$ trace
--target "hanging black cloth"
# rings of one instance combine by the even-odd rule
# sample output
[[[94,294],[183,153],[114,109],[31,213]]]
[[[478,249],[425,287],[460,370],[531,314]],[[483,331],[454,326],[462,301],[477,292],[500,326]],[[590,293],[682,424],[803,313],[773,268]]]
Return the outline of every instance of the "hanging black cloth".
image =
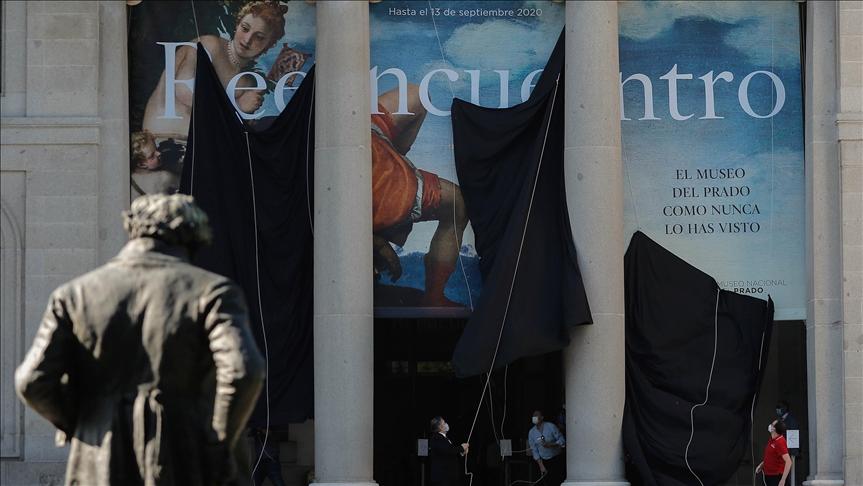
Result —
[[[626,400],[623,424],[623,438],[627,453],[643,484],[654,486],[680,486],[721,484],[735,473],[751,439],[751,412],[766,362],[773,321],[773,303],[720,289],[714,279],[676,256],[640,232],[635,232],[625,256],[626,292]]]
[[[503,109],[483,108],[455,98],[452,107],[454,153],[458,178],[474,233],[483,281],[483,293],[455,349],[453,364],[458,376],[470,376],[489,371],[502,324],[503,332],[495,364],[495,369],[519,358],[561,349],[569,343],[569,327],[592,322],[573,243],[565,195],[563,157],[564,92],[563,88],[564,36],[563,32],[530,98],[522,104]]]
[[[310,71],[281,114],[266,129],[255,131],[241,122],[203,47],[198,43],[193,112],[180,191],[192,195],[208,215],[213,231],[213,244],[195,255],[194,264],[234,279],[244,290],[251,317],[250,325],[262,353],[268,351],[268,383],[270,427],[281,427],[313,417],[312,303],[313,265],[311,216],[313,153],[313,99],[314,71]],[[262,426],[266,423],[267,394],[263,391],[250,421],[251,425]]]

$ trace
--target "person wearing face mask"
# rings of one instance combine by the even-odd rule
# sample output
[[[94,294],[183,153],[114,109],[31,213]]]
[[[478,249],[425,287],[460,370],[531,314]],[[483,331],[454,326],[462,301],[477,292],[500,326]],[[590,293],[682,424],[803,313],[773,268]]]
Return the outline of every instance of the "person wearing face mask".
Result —
[[[540,410],[536,410],[532,417],[533,426],[528,433],[528,442],[531,448],[532,456],[544,477],[542,484],[558,486],[565,480],[565,459],[562,453],[565,445],[565,439],[556,426],[552,423],[544,421],[544,416]]]
[[[430,486],[455,486],[459,484],[459,456],[465,456],[469,451],[469,443],[454,444],[447,436],[450,429],[449,424],[440,416],[436,416],[431,421],[431,435],[429,439],[430,474]]]
[[[799,424],[797,420],[790,410],[788,402],[784,400],[777,401],[775,410],[777,419],[783,423],[787,430],[785,434],[787,442],[789,454],[792,459],[792,467],[790,475],[790,484],[796,486],[796,459],[800,454],[799,446],[800,437]],[[789,436],[793,430],[796,437],[796,441],[792,442]]]
[[[767,427],[771,437],[768,442],[765,448],[763,461],[756,468],[755,473],[763,472],[764,482],[765,486],[785,486],[791,468],[792,462],[787,447],[784,435],[786,431],[785,425],[779,420],[775,420]]]

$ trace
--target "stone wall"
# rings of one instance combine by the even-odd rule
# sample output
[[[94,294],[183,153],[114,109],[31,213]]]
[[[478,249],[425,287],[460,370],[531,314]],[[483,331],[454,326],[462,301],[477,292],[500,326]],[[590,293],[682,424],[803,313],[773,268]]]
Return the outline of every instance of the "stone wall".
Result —
[[[2,322],[0,328],[2,357],[0,405],[2,413],[2,453],[0,457],[0,484],[62,484],[67,449],[54,447],[54,428],[39,416],[19,405],[12,389],[12,373],[32,340],[51,290],[72,277],[87,271],[117,251],[124,240],[118,214],[128,202],[128,100],[126,94],[126,35],[124,2],[70,1],[3,1],[2,104],[0,175],[2,182]]]
[[[863,1],[845,1],[839,3],[838,11],[839,19],[839,51],[838,82],[839,111],[837,115],[842,201],[842,282],[844,337],[845,470],[845,485],[863,485]]]

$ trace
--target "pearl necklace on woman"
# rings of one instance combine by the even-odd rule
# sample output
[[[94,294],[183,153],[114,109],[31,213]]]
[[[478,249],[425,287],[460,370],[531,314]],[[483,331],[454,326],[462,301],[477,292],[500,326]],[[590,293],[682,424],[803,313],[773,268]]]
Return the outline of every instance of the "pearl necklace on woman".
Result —
[[[241,65],[240,61],[237,56],[234,49],[233,39],[227,41],[227,51],[228,57],[231,63],[238,67],[242,66]]]

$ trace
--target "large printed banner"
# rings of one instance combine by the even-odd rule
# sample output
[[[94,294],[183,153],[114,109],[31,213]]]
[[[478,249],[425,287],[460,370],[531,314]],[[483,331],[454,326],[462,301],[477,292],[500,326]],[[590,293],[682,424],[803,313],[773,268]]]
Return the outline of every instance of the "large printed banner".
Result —
[[[762,2],[621,2],[619,11],[623,149],[627,233],[640,229],[660,244],[717,279],[723,289],[775,300],[777,320],[804,319],[806,294],[804,254],[804,150],[798,3],[791,1]]]
[[[796,1],[774,2],[621,2],[619,11],[623,146],[627,232],[640,229],[662,245],[716,278],[724,289],[775,299],[777,320],[805,318],[804,197],[799,17]],[[477,257],[454,166],[449,107],[454,96],[488,107],[510,107],[527,99],[564,25],[564,3],[548,1],[384,1],[370,4],[373,209],[375,309],[378,317],[467,316],[481,290]],[[147,0],[129,8],[132,195],[176,191],[189,125],[194,73],[194,41],[200,37],[240,115],[253,125],[264,126],[283,109],[314,61],[315,2],[279,2],[230,0],[183,2]]]
[[[714,277],[724,289],[765,298],[769,293],[777,304],[776,319],[805,319],[804,197],[799,15],[795,1],[779,2],[621,2],[620,9],[621,116],[625,170],[626,224],[628,234],[640,229],[661,244]],[[454,96],[488,107],[508,107],[527,98],[564,24],[564,4],[548,1],[518,2],[382,2],[371,6],[372,91],[383,120],[396,120],[395,146],[421,171],[428,171],[457,186],[451,148],[452,139],[448,108]],[[390,283],[385,272],[376,293],[378,306],[395,303],[398,294],[387,292],[401,285],[424,290],[426,298],[438,286],[435,262],[453,257],[454,245],[440,242],[460,236],[460,220],[417,222],[404,241],[389,239],[401,263],[402,278]],[[465,305],[478,292],[469,223],[463,237],[459,262],[447,288],[447,297]],[[467,289],[454,285],[466,277],[471,284]]]
[[[129,45],[131,157],[131,199],[147,193],[176,192],[183,163],[191,114],[195,72],[196,45],[198,41],[205,47],[228,95],[241,115],[253,126],[263,126],[282,111],[314,62],[315,7],[305,2],[218,0],[172,1],[146,0],[128,8],[129,24]]]
[[[546,63],[563,26],[564,4],[549,1],[533,2],[493,1],[384,1],[370,5],[372,118],[373,128],[375,266],[380,272],[374,296],[378,315],[465,315],[477,300],[481,285],[472,229],[467,219],[454,165],[450,108],[454,96],[487,107],[508,107],[526,100]]]

